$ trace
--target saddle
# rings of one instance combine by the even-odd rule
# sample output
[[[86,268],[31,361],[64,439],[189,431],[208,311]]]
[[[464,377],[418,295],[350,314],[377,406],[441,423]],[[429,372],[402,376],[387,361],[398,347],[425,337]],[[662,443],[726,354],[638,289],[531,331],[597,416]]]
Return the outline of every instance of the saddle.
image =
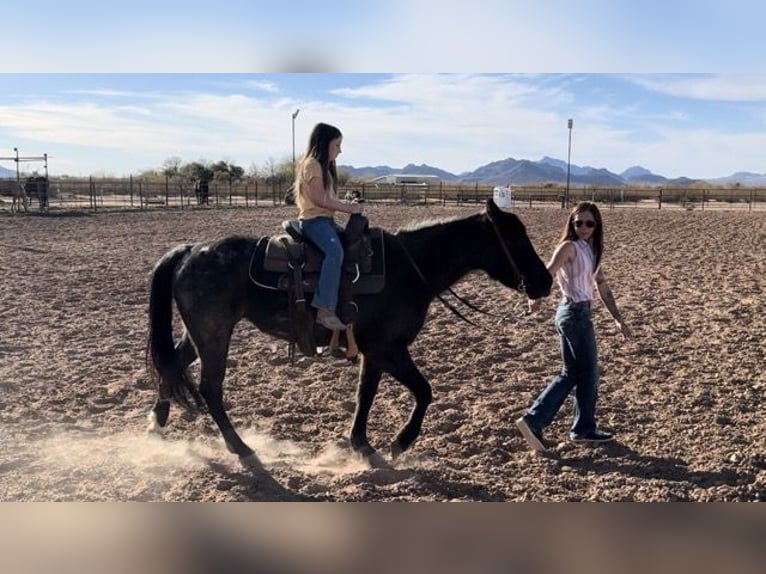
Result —
[[[288,298],[291,326],[295,340],[303,353],[309,356],[316,355],[314,311],[308,303],[309,295],[317,289],[323,254],[313,243],[302,235],[299,222],[295,219],[282,222],[284,233],[267,238],[257,246],[251,265],[250,274],[254,282],[260,286],[285,292]],[[357,313],[357,306],[353,299],[354,295],[379,293],[385,287],[385,265],[382,229],[370,229],[368,219],[360,214],[351,214],[344,232],[339,234],[344,250],[344,257],[336,313],[344,324],[354,323]]]

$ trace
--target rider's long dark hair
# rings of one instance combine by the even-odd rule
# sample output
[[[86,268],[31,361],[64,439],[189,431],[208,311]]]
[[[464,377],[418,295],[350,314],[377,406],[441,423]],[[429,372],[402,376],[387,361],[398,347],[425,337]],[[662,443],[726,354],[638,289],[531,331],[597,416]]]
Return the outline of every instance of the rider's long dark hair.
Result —
[[[319,163],[322,169],[323,187],[327,188],[331,181],[334,188],[337,189],[337,174],[335,161],[329,161],[329,153],[330,143],[335,139],[342,137],[342,133],[337,127],[321,122],[315,125],[310,135],[307,150],[303,158],[304,162],[309,157],[316,159]]]

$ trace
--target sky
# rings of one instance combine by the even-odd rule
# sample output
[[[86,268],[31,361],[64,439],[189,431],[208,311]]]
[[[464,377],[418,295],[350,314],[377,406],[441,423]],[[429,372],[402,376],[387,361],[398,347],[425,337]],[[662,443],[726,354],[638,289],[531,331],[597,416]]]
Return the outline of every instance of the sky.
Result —
[[[345,136],[339,164],[362,166],[426,164],[458,175],[503,158],[539,160],[546,155],[576,164],[620,172],[637,164],[666,177],[716,178],[742,171],[766,174],[766,72],[762,63],[766,38],[760,28],[766,17],[766,3],[737,0],[727,2],[671,0],[629,3],[600,0],[565,1],[477,0],[466,2],[422,0],[283,2],[220,0],[215,3],[187,0],[88,3],[40,0],[30,4],[0,2],[5,25],[0,40],[0,140],[0,157],[14,156],[14,146],[24,158],[48,154],[51,175],[125,175],[159,167],[172,156],[185,162],[225,160],[249,169],[292,159],[292,113],[300,109],[294,123],[296,156],[303,152],[311,127],[320,120],[338,126]],[[15,169],[14,161],[0,160],[0,166]]]

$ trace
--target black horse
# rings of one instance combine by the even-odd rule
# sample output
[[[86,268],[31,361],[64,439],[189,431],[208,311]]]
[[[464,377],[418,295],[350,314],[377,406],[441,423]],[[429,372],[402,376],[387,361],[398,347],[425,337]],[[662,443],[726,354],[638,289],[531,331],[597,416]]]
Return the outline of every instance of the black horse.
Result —
[[[383,235],[387,276],[383,292],[355,297],[359,312],[354,325],[359,350],[362,355],[355,412],[350,435],[351,448],[374,464],[382,462],[367,438],[367,420],[383,373],[388,373],[412,392],[416,405],[390,447],[393,460],[411,446],[419,435],[427,407],[432,400],[432,387],[414,363],[408,348],[423,327],[431,301],[472,270],[481,270],[494,279],[535,299],[549,294],[553,280],[527,237],[524,225],[516,215],[499,210],[489,198],[484,212],[462,218],[434,223]],[[241,319],[248,319],[263,332],[288,341],[292,337],[286,293],[266,289],[251,282],[249,268],[258,238],[233,236],[209,244],[181,245],[166,253],[154,267],[151,283],[147,363],[159,393],[152,411],[153,426],[163,428],[167,423],[171,399],[188,408],[207,409],[221,431],[228,449],[242,458],[255,454],[239,437],[225,411],[222,399],[226,360],[233,328]],[[173,300],[186,328],[183,337],[175,343],[172,332]],[[201,380],[197,388],[186,369],[198,356],[201,362]],[[330,339],[330,332],[317,325],[318,344]]]

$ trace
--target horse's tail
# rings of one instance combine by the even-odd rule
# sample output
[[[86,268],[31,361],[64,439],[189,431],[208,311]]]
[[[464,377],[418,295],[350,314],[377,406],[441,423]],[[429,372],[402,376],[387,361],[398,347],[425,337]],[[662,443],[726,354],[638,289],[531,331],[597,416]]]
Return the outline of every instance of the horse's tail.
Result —
[[[197,407],[203,404],[202,398],[177,354],[173,337],[172,322],[173,316],[172,297],[173,275],[178,265],[187,257],[193,246],[188,243],[175,248],[162,257],[154,267],[151,278],[149,305],[149,319],[146,355],[147,370],[158,391],[160,400],[173,398],[181,405],[192,410],[196,407],[188,398],[192,397]]]

